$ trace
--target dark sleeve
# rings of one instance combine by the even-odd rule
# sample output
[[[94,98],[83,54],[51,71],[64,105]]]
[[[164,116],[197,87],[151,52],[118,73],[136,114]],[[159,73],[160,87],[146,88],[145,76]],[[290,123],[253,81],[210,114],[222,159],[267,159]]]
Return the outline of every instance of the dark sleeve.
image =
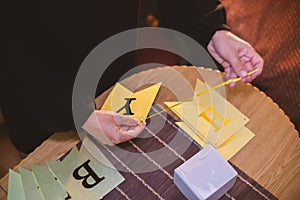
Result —
[[[7,54],[9,50],[11,42],[12,42],[15,36],[20,28],[20,25],[23,13],[22,14],[22,9],[23,1],[17,1],[14,0],[10,1],[1,1],[0,4],[0,57],[0,73],[4,73],[5,67],[7,64]],[[3,85],[2,81],[5,79],[2,79],[4,78],[0,79],[0,85]]]
[[[13,113],[13,109],[22,107],[13,117],[9,117],[10,123],[15,129],[26,130],[18,120],[18,116],[23,116],[30,119],[31,123],[36,125],[43,129],[51,131],[56,131],[55,126],[61,129],[65,130],[73,127],[71,107],[71,100],[72,82],[59,77],[50,71],[51,67],[42,56],[43,50],[35,51],[33,42],[28,39],[31,32],[28,31],[29,20],[26,12],[33,2],[29,1],[25,6],[24,0],[13,0],[11,1],[2,1],[0,5],[0,92],[1,90],[0,98],[8,98],[7,104],[0,102],[0,108],[8,113]],[[6,122],[9,120],[6,117]]]
[[[158,0],[157,3],[162,27],[173,29],[177,31],[181,32],[191,37],[201,44],[205,49],[214,33],[218,30],[229,30],[226,24],[226,14],[224,6],[217,0],[192,0],[188,1],[176,0]]]

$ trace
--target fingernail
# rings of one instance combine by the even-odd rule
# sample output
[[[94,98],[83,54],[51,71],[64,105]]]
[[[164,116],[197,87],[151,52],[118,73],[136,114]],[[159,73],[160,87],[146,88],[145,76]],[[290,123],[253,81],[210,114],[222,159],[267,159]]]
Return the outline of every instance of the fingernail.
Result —
[[[240,72],[240,73],[242,77],[246,77],[247,76],[247,72],[243,70],[241,71]]]

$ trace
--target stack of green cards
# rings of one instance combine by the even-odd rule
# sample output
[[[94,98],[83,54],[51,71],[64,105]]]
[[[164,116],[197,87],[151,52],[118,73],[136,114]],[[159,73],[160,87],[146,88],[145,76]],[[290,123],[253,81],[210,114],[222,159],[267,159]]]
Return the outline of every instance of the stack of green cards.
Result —
[[[76,200],[93,199],[101,199],[106,194],[119,185],[124,179],[121,175],[88,137],[86,137],[79,151],[75,146],[63,161],[48,162],[47,166],[31,165],[31,171],[20,167],[20,174],[10,169],[9,174],[8,200],[53,200],[72,199]]]

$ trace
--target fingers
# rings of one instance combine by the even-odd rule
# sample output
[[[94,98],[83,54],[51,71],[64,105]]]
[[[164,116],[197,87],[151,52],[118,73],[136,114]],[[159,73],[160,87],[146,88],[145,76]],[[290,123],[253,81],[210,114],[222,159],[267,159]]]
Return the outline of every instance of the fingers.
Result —
[[[117,124],[120,126],[134,126],[138,125],[139,122],[138,119],[133,118],[129,116],[123,115],[116,113],[115,112],[113,116],[116,123]]]
[[[145,124],[139,124],[137,119],[133,119],[133,118],[129,116],[125,116],[111,111],[103,110],[95,110],[92,115],[87,121],[84,126],[84,128],[88,133],[92,135],[104,144],[112,145],[121,143],[134,138],[138,136],[142,132],[145,127]]]
[[[253,53],[255,53],[251,60],[251,62],[253,66],[254,69],[261,69],[255,73],[251,75],[252,80],[254,79],[262,73],[264,65],[264,61],[262,57],[258,54],[255,52]]]
[[[229,67],[224,67],[225,79],[226,80],[232,79],[231,78],[231,70],[232,72],[231,66],[227,66]]]
[[[232,67],[232,73],[234,72],[236,75],[242,78],[245,78],[247,76],[248,72],[247,68],[244,65],[238,57],[234,56],[232,56],[232,57],[228,59]]]
[[[106,126],[104,133],[109,139],[113,144],[118,144],[132,139],[136,137],[144,130],[145,126],[145,124],[139,124],[139,123],[138,119],[135,119],[130,116],[123,115],[116,113],[112,112],[113,122],[111,120],[111,126]]]
[[[115,131],[110,134],[109,138],[113,144],[118,144],[132,139],[137,137],[144,129],[146,125],[147,124],[139,124],[136,126],[126,127],[118,128],[120,129],[115,129]]]
[[[237,77],[236,73],[232,70],[231,65],[230,67],[226,67],[224,70],[225,74],[225,80],[227,80],[237,78]],[[231,82],[228,86],[230,87],[234,87],[235,86],[235,82]]]
[[[225,71],[225,79],[233,78],[237,76],[240,77],[242,82],[250,82],[254,79],[261,74],[263,67],[263,60],[250,44],[228,31],[217,31],[213,36],[207,47],[208,50],[213,57],[224,67]],[[248,76],[248,73],[256,69],[261,69],[255,73]],[[233,83],[230,85],[234,85]]]
[[[250,46],[245,45],[243,48],[237,55],[235,60],[234,58],[232,62],[231,63],[232,67],[235,73],[242,78],[241,81],[244,82],[250,82],[252,81],[258,76],[262,73],[264,62],[261,56]],[[256,69],[260,69],[258,71],[253,74],[244,76],[243,77],[244,73],[243,71],[247,72],[245,74],[246,74]]]
[[[144,124],[140,124],[134,127],[129,128],[129,130],[128,130],[124,133],[128,138],[129,139],[127,140],[132,139],[138,136],[144,129],[146,125],[146,123],[142,123]]]
[[[246,78],[248,79],[245,79],[245,82],[250,82],[253,80],[262,73],[262,69],[263,69],[264,62],[262,58],[253,48],[249,47],[244,55],[239,55],[241,56],[240,58],[244,65],[248,71],[249,72],[250,72],[256,69],[260,69],[258,71],[251,75]]]

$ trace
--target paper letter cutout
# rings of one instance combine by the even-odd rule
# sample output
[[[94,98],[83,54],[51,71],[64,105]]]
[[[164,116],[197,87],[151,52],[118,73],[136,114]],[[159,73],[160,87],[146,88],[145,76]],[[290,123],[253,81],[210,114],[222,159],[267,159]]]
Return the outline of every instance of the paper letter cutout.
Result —
[[[228,117],[227,119],[225,118],[214,109],[212,105],[210,105],[207,109],[202,112],[201,112],[199,116],[202,117],[206,120],[211,124],[214,126],[216,132],[218,131],[228,123],[229,123],[230,119]],[[220,122],[222,123],[218,123],[218,121]]]
[[[88,160],[74,170],[73,173],[73,177],[77,180],[82,180],[82,183],[83,187],[88,188],[92,188],[105,179],[105,177],[102,177],[100,178],[89,165],[90,160]],[[87,173],[85,174],[87,175],[80,175],[79,172],[83,167]],[[90,184],[87,179],[91,177],[93,179],[93,183]]]
[[[126,102],[124,106],[115,112],[120,113],[124,108],[126,112],[122,114],[125,115],[134,115],[134,113],[132,113],[130,106],[131,101],[136,100],[136,98],[125,98]]]
[[[25,200],[25,195],[23,187],[22,179],[20,174],[10,169],[9,172],[8,190],[8,200]]]
[[[69,155],[65,159],[60,162],[53,162],[47,163],[49,167],[56,175],[62,183],[66,188],[72,198],[77,199],[100,199],[106,194],[125,180],[122,176],[105,157],[101,152],[102,151],[97,150],[97,153],[91,155],[89,151],[85,147],[93,148],[94,143],[88,139],[90,138],[85,138],[79,152],[78,152],[76,148],[73,148]],[[82,185],[82,180],[76,180],[73,176],[74,170],[77,174],[76,170],[79,166],[83,165],[87,160],[90,160],[89,165],[93,170],[98,177],[106,177],[102,181],[95,185],[91,188],[87,188]],[[82,171],[86,171],[81,169],[77,172],[82,176]],[[89,182],[90,185],[94,182]]]

